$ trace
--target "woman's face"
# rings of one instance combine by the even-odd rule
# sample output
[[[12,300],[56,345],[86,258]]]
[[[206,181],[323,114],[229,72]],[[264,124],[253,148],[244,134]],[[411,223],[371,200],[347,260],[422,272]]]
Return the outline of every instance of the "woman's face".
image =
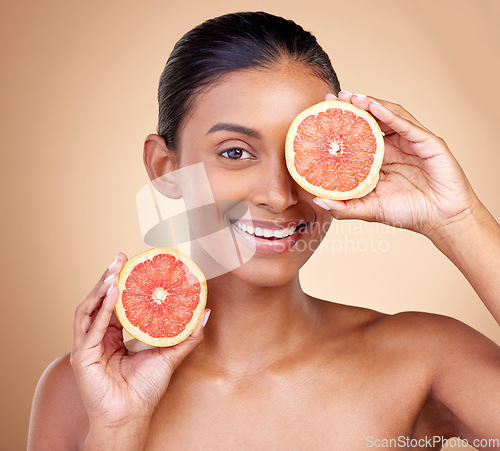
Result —
[[[177,154],[177,167],[186,169],[195,164],[192,177],[182,177],[181,189],[188,211],[208,202],[207,197],[213,197],[221,225],[235,242],[241,265],[230,272],[237,277],[265,286],[276,286],[290,281],[319,245],[327,230],[331,220],[330,214],[312,203],[314,196],[297,185],[287,171],[285,160],[285,139],[289,126],[298,113],[310,106],[323,100],[331,90],[328,84],[313,75],[300,64],[289,64],[276,69],[239,71],[228,74],[222,81],[197,97],[192,111],[179,135]],[[232,247],[207,236],[199,242],[198,252],[209,254],[224,267],[223,249]],[[202,215],[191,226],[198,236],[203,236],[204,220]],[[199,167],[204,167],[211,191],[210,196],[199,174]]]

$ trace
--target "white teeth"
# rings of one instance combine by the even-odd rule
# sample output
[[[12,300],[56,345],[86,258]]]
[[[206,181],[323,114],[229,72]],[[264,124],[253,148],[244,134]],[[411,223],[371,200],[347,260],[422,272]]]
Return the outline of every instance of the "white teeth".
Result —
[[[255,228],[251,225],[246,225],[241,223],[237,221],[235,224],[242,230],[248,234],[253,235],[259,237],[264,237],[268,238],[272,237],[279,238],[284,238],[291,235],[295,232],[297,227],[292,226],[287,228],[279,229],[267,229],[259,227],[255,227]]]
[[[283,229],[279,230],[275,230],[273,234],[274,237],[278,238],[282,238],[288,235],[288,229]]]
[[[288,228],[286,228],[284,229],[274,230],[273,232],[273,236],[277,238],[283,238],[288,236],[291,235]]]

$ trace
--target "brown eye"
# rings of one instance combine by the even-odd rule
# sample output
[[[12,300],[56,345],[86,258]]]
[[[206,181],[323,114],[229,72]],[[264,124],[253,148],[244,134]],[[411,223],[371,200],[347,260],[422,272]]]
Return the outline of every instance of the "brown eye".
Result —
[[[222,156],[226,158],[235,160],[240,159],[244,159],[251,158],[251,155],[246,150],[239,148],[232,148],[230,149],[225,151],[221,153],[221,157]]]

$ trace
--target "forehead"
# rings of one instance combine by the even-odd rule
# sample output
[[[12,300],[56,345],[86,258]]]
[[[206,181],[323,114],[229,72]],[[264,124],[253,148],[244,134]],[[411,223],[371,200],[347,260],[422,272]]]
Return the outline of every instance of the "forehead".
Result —
[[[291,64],[274,69],[256,69],[233,72],[225,75],[222,81],[212,86],[206,91],[198,95],[181,133],[181,146],[184,141],[194,134],[204,134],[215,124],[221,122],[234,123],[259,130],[264,130],[268,128],[289,126],[298,113],[310,106],[324,100],[326,94],[332,91],[328,84],[299,64]]]

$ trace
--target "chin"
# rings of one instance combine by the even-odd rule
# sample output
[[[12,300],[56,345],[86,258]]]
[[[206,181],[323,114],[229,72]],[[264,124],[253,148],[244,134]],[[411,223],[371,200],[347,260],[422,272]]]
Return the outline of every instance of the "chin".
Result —
[[[300,269],[306,262],[313,253],[306,255],[302,252],[291,253],[286,256],[292,258],[277,258],[258,254],[241,266],[231,271],[231,276],[235,277],[249,285],[257,287],[277,287],[287,285],[297,278]]]
[[[324,236],[316,234],[311,234],[309,228],[304,227],[283,240],[270,241],[253,237],[248,237],[241,231],[233,227],[224,229],[215,234],[197,239],[193,244],[193,258],[204,273],[207,279],[217,278],[221,276],[228,277],[256,287],[276,287],[286,285],[296,278],[300,269],[313,254]],[[279,245],[281,241],[285,245]]]

